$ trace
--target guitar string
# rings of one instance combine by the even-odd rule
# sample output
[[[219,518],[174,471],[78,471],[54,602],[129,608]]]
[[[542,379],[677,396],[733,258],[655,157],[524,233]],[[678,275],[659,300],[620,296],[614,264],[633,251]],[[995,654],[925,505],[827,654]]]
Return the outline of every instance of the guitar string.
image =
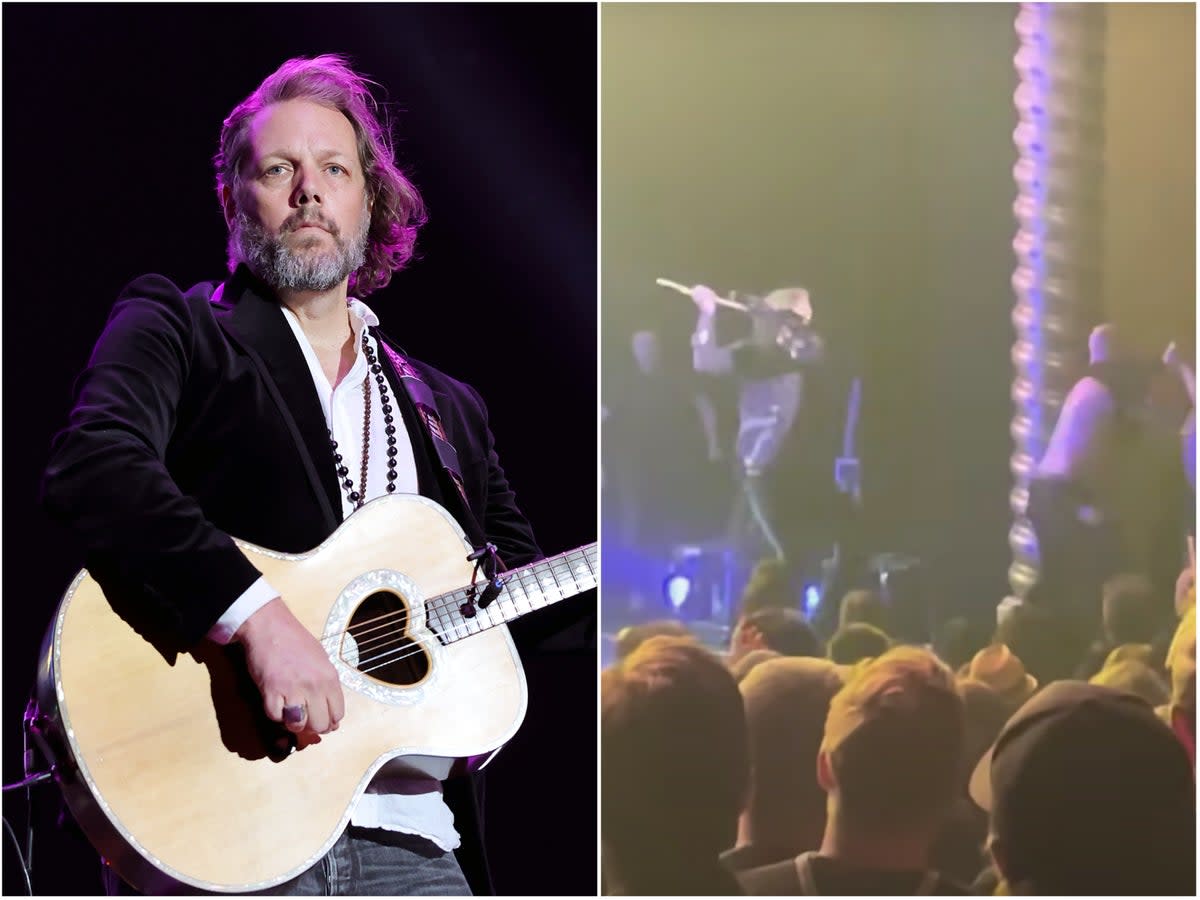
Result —
[[[530,595],[529,582],[524,575],[533,573],[534,568],[546,568],[561,593],[561,584],[554,570],[555,564],[582,562],[587,564],[589,576],[595,580],[594,562],[582,553],[588,548],[569,552],[514,571],[506,583],[506,587],[515,583],[520,586],[522,595],[528,600]],[[425,604],[427,611],[434,613],[442,613],[457,609],[461,602],[466,600],[469,587],[462,587],[428,599]],[[402,618],[409,612],[405,609],[391,611],[359,623],[360,628],[355,636],[356,640],[377,631],[390,629],[397,618]],[[350,631],[346,630],[321,637],[322,644],[336,643]],[[541,585],[534,576],[533,583],[536,593],[541,593]],[[574,569],[564,574],[576,582]],[[575,560],[568,559],[571,553],[581,553],[580,558]],[[360,629],[375,623],[384,623],[371,628]],[[509,590],[515,604],[518,598]],[[576,591],[582,590],[575,584]],[[530,610],[534,609],[531,601]]]
[[[364,659],[360,659],[355,667],[358,671],[367,674],[416,655],[426,654],[424,647],[410,637],[401,634],[386,652]],[[489,622],[472,631],[469,623],[479,621],[474,619],[460,627],[454,627],[438,633],[444,636],[448,633],[454,633],[455,639],[459,636],[456,632],[479,633],[509,620],[502,617],[500,622]],[[559,598],[549,601],[548,605],[591,588],[582,588],[577,581],[571,594],[564,593],[561,589]],[[388,659],[386,657],[403,647],[406,641],[414,647],[414,649]],[[495,607],[491,606],[482,612],[486,614]],[[457,607],[453,606],[450,608],[457,611]]]
[[[353,632],[353,637],[361,650],[373,650],[372,637],[382,630],[385,636],[390,636],[392,626],[409,616],[408,609],[393,610],[367,620],[359,625],[374,625],[370,628]],[[450,612],[457,612],[462,602],[467,600],[467,588],[459,588],[445,594],[440,594],[426,601],[426,620]],[[519,580],[516,585],[522,589],[518,592],[511,588],[512,581],[505,584],[509,594],[505,596],[520,613],[522,595],[529,609],[523,612],[531,612],[541,607],[535,604],[545,592],[540,583],[534,581],[532,591],[527,581]],[[589,588],[580,588],[580,582],[573,571],[564,572],[564,578],[570,578],[571,596]],[[328,650],[348,632],[344,631],[339,634],[323,636],[322,641]],[[564,595],[563,582],[559,581],[558,574],[551,569],[550,574],[562,600]],[[590,577],[595,578],[595,572],[589,570]]]
[[[378,641],[364,654],[364,646],[360,645],[359,650],[360,658],[356,668],[364,672],[374,671],[384,665],[388,665],[426,652],[422,646],[409,635],[388,635],[392,640],[385,639]],[[478,633],[505,622],[514,617],[506,617],[502,615],[499,621],[494,621],[489,610],[497,607],[491,607],[483,611],[486,617],[482,622],[477,619],[467,620],[461,625],[444,628],[435,632],[451,641],[456,640],[460,637]],[[544,605],[548,605],[591,588],[582,586],[576,581],[570,593],[564,592],[559,585],[559,597]],[[397,649],[404,647],[406,642],[415,648],[410,651],[397,656],[392,656]],[[405,611],[398,611],[390,617],[396,620],[403,620]],[[458,611],[457,606],[452,606],[438,610],[443,613],[449,610]],[[382,646],[387,648],[382,653],[378,653]],[[531,602],[529,611],[533,611],[534,607]],[[377,666],[370,665],[385,660]],[[512,605],[517,606],[515,598]]]
[[[528,598],[529,592],[524,574],[533,574],[534,568],[546,567],[557,584],[558,580],[553,570],[555,564],[581,561],[587,563],[590,577],[595,578],[594,565],[586,556],[578,560],[568,560],[568,553],[547,560],[541,561],[533,566],[515,570],[506,584],[510,584],[515,580],[522,588],[522,593]],[[447,602],[452,606],[458,603],[461,595],[461,600],[465,600],[468,587],[462,587],[426,600],[426,607],[442,602]],[[384,620],[390,621],[401,611],[392,611],[364,621],[359,625],[367,625]],[[343,632],[325,636],[322,640],[340,640]],[[364,636],[376,628],[358,632]],[[442,611],[451,607],[441,606],[435,611]],[[539,587],[535,577],[534,588]],[[583,551],[570,551],[574,553]]]
[[[447,593],[434,596],[426,601],[426,609],[432,613],[442,613],[457,607],[463,601],[467,599],[468,588],[458,588]],[[374,618],[365,620],[358,625],[371,625],[375,623],[386,623],[375,628],[358,629],[354,635],[356,641],[381,629],[388,629],[395,621],[397,617],[403,617],[407,610],[392,610]],[[529,583],[523,575],[533,571],[529,570],[517,570],[515,582],[533,610],[533,601],[529,601],[530,593],[541,594],[541,585],[537,580],[533,581],[534,592],[530,592]],[[552,561],[558,563],[568,563],[581,562],[588,563],[588,576],[595,578],[594,567],[586,557],[580,560],[570,560],[564,556]],[[562,586],[553,565],[546,566],[558,589],[562,594]],[[338,633],[324,636],[320,639],[324,643],[340,641],[345,632]],[[574,590],[581,590],[577,583],[574,569],[564,573],[564,577],[570,577]],[[520,605],[520,596],[510,590],[511,599],[516,605]],[[509,586],[515,581],[511,579],[505,586]]]
[[[373,643],[369,640],[359,645],[360,660],[356,668],[364,672],[374,671],[381,667],[426,652],[415,640],[404,635],[388,634]],[[465,619],[462,624],[439,629],[435,633],[452,641],[469,634],[481,632],[510,620],[502,615],[499,621],[494,621],[489,608],[480,611],[486,617],[482,622],[477,619]],[[460,593],[465,600],[466,588],[429,599],[425,607],[435,615],[460,612],[455,595]],[[581,586],[573,573],[569,573],[573,583],[571,593],[564,592],[558,577],[552,567],[547,567],[560,596],[543,605],[548,605],[589,589],[595,585]],[[398,610],[375,618],[367,622],[385,622],[370,630],[378,632],[407,618],[407,610]],[[404,646],[406,641],[416,648],[375,666],[370,665],[390,655],[397,649]],[[526,612],[536,609],[525,584],[519,582],[529,607]],[[322,644],[340,641],[343,635],[349,632],[322,637]],[[521,614],[517,596],[510,591],[509,599],[517,613]],[[582,561],[589,563],[589,575],[595,580],[595,575],[589,560],[585,556]],[[569,553],[553,559],[562,562],[567,561]],[[544,599],[544,593],[538,590],[539,599]],[[327,653],[337,648],[326,646]],[[382,646],[388,648],[382,653],[378,653]]]
[[[358,661],[354,668],[365,674],[372,672],[414,656],[426,654],[424,647],[411,637],[400,635],[387,651]],[[449,629],[437,633],[445,637],[448,633],[465,631],[469,634],[480,633],[508,620],[503,618],[500,622],[490,622],[472,631],[469,625]],[[397,656],[388,657],[397,650],[403,648],[406,642],[414,648]],[[565,599],[570,595],[564,594],[558,599]]]

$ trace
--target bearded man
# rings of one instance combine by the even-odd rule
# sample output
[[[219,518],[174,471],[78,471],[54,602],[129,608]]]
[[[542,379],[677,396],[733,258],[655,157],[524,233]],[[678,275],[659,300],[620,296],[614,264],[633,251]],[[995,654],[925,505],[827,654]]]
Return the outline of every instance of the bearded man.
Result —
[[[504,565],[515,567],[541,557],[530,526],[518,508],[495,453],[484,404],[476,390],[402,354],[379,330],[379,318],[361,299],[383,286],[409,259],[425,213],[419,193],[395,165],[390,138],[365,79],[336,54],[288,60],[225,119],[215,163],[219,197],[229,229],[229,279],[181,289],[159,274],[141,277],[124,288],[79,380],[68,426],[56,436],[43,485],[43,501],[50,514],[81,537],[90,573],[140,621],[164,653],[184,654],[208,644],[239,644],[263,712],[303,746],[337,730],[347,710],[339,676],[324,646],[289,610],[288,603],[236,546],[230,535],[274,551],[299,554],[317,547],[366,501],[393,493],[420,494],[444,506],[476,548],[492,543]],[[315,865],[268,892],[290,894],[466,894],[471,892],[453,852],[460,844],[459,826],[442,796],[447,771],[401,771],[383,766],[353,806],[346,831]]]

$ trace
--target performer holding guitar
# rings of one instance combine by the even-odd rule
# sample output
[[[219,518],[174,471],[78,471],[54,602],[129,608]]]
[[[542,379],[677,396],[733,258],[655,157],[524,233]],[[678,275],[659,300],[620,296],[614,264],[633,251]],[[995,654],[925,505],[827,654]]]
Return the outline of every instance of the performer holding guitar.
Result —
[[[733,534],[739,544],[748,545],[750,527],[754,527],[771,553],[779,559],[786,559],[785,539],[780,535],[765,482],[800,411],[804,382],[803,367],[819,364],[824,359],[824,342],[808,325],[812,315],[808,292],[802,288],[776,290],[764,298],[754,298],[744,307],[750,318],[750,337],[741,340],[719,343],[716,331],[717,294],[708,286],[698,285],[689,291],[700,312],[692,338],[694,369],[710,375],[733,376],[739,378],[739,419],[736,447],[742,490],[735,507]]]
[[[89,574],[153,653],[151,680],[205,671],[202,723],[213,736],[175,741],[179,755],[211,753],[263,796],[300,794],[298,820],[345,765],[348,730],[383,721],[379,708],[408,705],[413,698],[365,665],[376,625],[334,607],[326,623],[302,621],[299,592],[318,581],[320,553],[357,559],[366,570],[360,599],[376,588],[403,599],[372,612],[372,622],[407,621],[410,631],[391,660],[419,656],[414,690],[437,694],[458,638],[547,601],[539,592],[552,575],[559,598],[589,585],[575,577],[591,560],[568,560],[547,575],[525,574],[501,592],[502,573],[542,557],[498,460],[480,393],[399,351],[364,300],[408,261],[425,212],[418,192],[395,165],[389,136],[364,79],[337,55],[287,61],[226,118],[215,160],[218,190],[229,232],[229,279],[182,289],[158,274],[143,276],[124,288],[79,380],[70,422],[55,440],[43,487],[46,510],[83,538]],[[100,848],[127,880],[137,881],[136,854],[193,889],[298,894],[467,894],[470,890],[453,852],[461,840],[440,784],[469,740],[445,739],[420,762],[371,749],[349,782],[346,812],[336,809],[299,862],[255,869],[277,832],[285,835],[295,822],[276,822],[251,835],[237,815],[194,856],[169,842],[193,812],[179,808],[164,829],[162,850],[135,828],[141,810],[103,782],[105,769],[122,751],[109,743],[79,778],[95,797],[71,805],[81,821],[91,811],[117,834],[112,845]],[[417,601],[426,585],[379,564],[375,544],[387,515],[406,494],[427,498],[421,533],[388,544],[409,554],[448,540],[456,560],[437,594],[471,575],[465,553],[474,547],[482,592],[466,591],[451,602]],[[243,741],[234,716],[219,709],[226,659],[244,660],[244,700],[284,743]],[[524,710],[524,683],[518,665],[497,739],[481,741],[488,752],[510,735]],[[64,615],[50,648],[60,702],[71,685],[65,655],[71,623]],[[237,811],[261,801],[226,785],[207,785],[197,771],[201,789]],[[178,798],[148,776],[141,803],[171,810]],[[88,716],[76,708],[68,734],[72,753],[84,753]],[[295,569],[268,568],[282,554],[306,554],[326,542],[317,557],[290,557]],[[507,660],[512,646],[502,627],[492,645]],[[357,531],[338,526],[367,503]],[[290,768],[306,778],[272,788]],[[335,596],[351,578],[328,575]],[[397,752],[418,738],[401,728]],[[273,552],[250,554],[234,538]]]

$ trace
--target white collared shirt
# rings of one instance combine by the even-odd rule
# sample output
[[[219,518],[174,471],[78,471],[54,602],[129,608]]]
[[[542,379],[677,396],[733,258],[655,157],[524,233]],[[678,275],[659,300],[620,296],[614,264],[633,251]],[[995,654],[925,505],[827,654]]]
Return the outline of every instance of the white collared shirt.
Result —
[[[327,428],[331,430],[356,492],[360,485],[363,444],[364,396],[363,379],[368,379],[371,408],[366,500],[387,494],[387,440],[381,394],[360,346],[365,328],[379,325],[379,320],[364,302],[351,298],[348,303],[356,356],[349,372],[336,387],[332,387],[296,315],[281,304],[280,308],[304,356],[317,391]],[[427,779],[387,774],[387,766],[372,780],[351,815],[353,825],[399,831],[422,836],[449,852],[461,844],[451,814],[442,797],[440,780],[448,776],[450,762],[426,760],[432,776]],[[241,625],[256,611],[280,594],[261,576],[229,608],[207,635],[219,643],[228,643]],[[389,381],[387,384],[396,438],[396,493],[418,493],[417,475],[413,449]],[[339,477],[343,520],[355,510]],[[375,338],[367,331],[367,339],[378,362],[383,354]]]
[[[332,387],[296,315],[284,306],[280,307],[300,346],[313,378],[326,422],[338,444],[338,450],[357,491],[360,486],[364,424],[363,381],[368,381],[371,402],[369,454],[366,499],[373,499],[387,493],[387,440],[381,394],[361,347],[363,331],[368,326],[377,326],[380,320],[361,300],[351,299],[348,306],[354,338],[355,358],[351,369],[336,387]],[[397,493],[418,493],[417,477],[413,450],[389,383],[386,382],[395,426],[396,449]],[[346,490],[339,479],[343,520],[355,510]],[[368,341],[377,361],[381,355],[378,343],[368,331]]]

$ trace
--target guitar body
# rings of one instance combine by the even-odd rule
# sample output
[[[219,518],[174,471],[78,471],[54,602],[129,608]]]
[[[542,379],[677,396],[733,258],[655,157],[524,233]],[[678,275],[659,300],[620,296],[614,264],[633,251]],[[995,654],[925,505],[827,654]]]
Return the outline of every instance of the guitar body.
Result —
[[[525,714],[527,685],[504,621],[458,642],[442,642],[434,631],[453,627],[426,620],[426,600],[470,584],[473,565],[465,559],[471,549],[457,523],[437,503],[409,494],[376,499],[354,514],[321,547],[302,555],[279,554],[240,542],[238,546],[281,594],[297,618],[329,648],[345,693],[346,713],[339,729],[290,754],[277,743],[284,733],[262,715],[261,700],[239,661],[240,648],[210,645],[169,660],[117,615],[89,573],[80,572],[61,604],[46,642],[38,683],[43,743],[53,755],[67,804],[91,840],[123,878],[147,893],[200,889],[241,894],[273,886],[304,872],[328,850],[347,826],[355,801],[382,765],[395,758],[456,760],[493,753],[514,734]],[[371,642],[378,638],[383,621],[401,662],[368,673]],[[380,620],[373,612],[356,633],[351,616],[383,598],[397,611]],[[348,644],[342,634],[349,629],[357,640]]]

